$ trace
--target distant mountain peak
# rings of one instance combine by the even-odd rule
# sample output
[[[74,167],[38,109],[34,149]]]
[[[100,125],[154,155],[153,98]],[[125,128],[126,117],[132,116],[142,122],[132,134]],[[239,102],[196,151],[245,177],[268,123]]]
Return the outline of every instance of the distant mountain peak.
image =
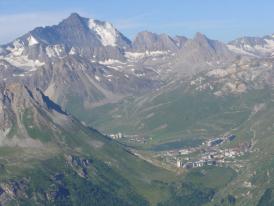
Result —
[[[175,41],[169,35],[162,33],[164,34],[158,34],[151,32],[147,31],[143,31],[138,33],[133,42],[133,48],[138,51],[147,51],[145,50],[152,51],[160,50],[164,51],[168,50],[173,51],[177,50],[178,48]]]
[[[87,32],[88,31],[88,27],[87,23],[88,19],[80,16],[80,15],[76,13],[72,13],[69,17],[65,18],[59,25],[56,26],[66,28],[71,28],[73,30],[78,30],[82,32],[85,31]]]
[[[195,35],[194,40],[201,42],[208,42],[209,40],[206,35],[200,32],[197,32]]]
[[[72,12],[68,18],[84,18],[82,17],[78,14],[79,13],[74,12],[73,13]]]
[[[76,29],[80,30],[81,29],[76,27],[82,27],[81,30],[87,32],[88,34],[88,30],[95,34],[99,39],[100,40],[102,45],[105,46],[110,46],[114,47],[117,46],[118,42],[119,35],[121,35],[111,23],[94,19],[92,18],[86,18],[82,17],[77,13],[72,13],[69,17],[64,20],[63,23],[69,27],[73,27]]]
[[[63,20],[63,22],[67,22],[69,23],[76,22],[83,23],[87,18],[81,16],[77,13],[72,13],[72,14]]]
[[[72,54],[94,58],[98,60],[113,59],[123,59],[123,50],[131,47],[131,41],[128,39],[114,27],[111,23],[83,17],[76,13],[73,13],[58,24],[53,26],[39,27],[36,28],[3,47],[0,51],[1,54],[9,53],[12,56],[18,56],[23,55],[29,59],[34,60],[38,59],[39,61],[44,62],[48,60],[48,58],[57,58],[66,56]],[[16,59],[16,63],[20,60]]]

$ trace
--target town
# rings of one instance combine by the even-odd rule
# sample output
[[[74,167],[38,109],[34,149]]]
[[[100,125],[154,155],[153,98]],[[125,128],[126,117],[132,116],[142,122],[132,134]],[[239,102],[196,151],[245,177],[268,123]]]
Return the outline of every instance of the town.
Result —
[[[221,147],[223,144],[231,142],[237,137],[231,134],[232,135],[227,135],[220,137],[210,139],[207,141],[202,143],[202,145],[195,147],[191,147],[180,149],[158,152],[154,157],[160,160],[173,165],[178,168],[183,168],[188,169],[206,166],[225,166],[236,158],[241,156],[251,151],[251,143],[242,143],[232,148]]]
[[[157,152],[153,152],[153,159],[156,159],[167,165],[170,165],[174,167],[188,169],[201,167],[206,166],[217,166],[222,167],[232,163],[235,158],[242,156],[247,153],[251,151],[252,145],[250,142],[241,143],[231,148],[222,147],[225,143],[229,143],[236,139],[236,135],[233,134],[223,135],[224,136],[210,138],[209,140],[205,141],[200,145],[195,147],[191,147],[167,150]],[[126,135],[119,132],[118,133],[106,135],[115,140],[119,140],[123,139],[129,142],[140,143],[144,144],[147,141],[146,138],[135,135]],[[135,154],[139,156],[138,152],[134,151]]]

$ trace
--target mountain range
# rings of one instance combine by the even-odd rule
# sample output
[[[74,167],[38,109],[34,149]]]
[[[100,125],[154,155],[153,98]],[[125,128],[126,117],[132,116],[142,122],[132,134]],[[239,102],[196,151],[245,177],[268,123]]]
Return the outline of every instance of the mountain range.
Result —
[[[203,34],[198,32],[192,39],[180,35],[172,37],[167,34],[158,34],[147,31],[139,32],[132,41],[116,29],[111,23],[82,17],[74,13],[56,25],[36,28],[11,42],[0,46],[0,205],[179,205],[273,205],[273,159],[271,155],[273,130],[273,96],[274,74],[273,70],[274,48],[274,35],[259,37],[242,37],[227,43],[210,39]],[[236,160],[226,167],[209,167],[188,171],[164,164],[163,159],[156,157],[161,147],[170,150],[187,146],[195,147],[215,136],[220,136],[229,133],[237,134],[237,141],[222,147],[252,143],[252,152]],[[109,136],[121,133],[124,137],[117,141]],[[213,184],[213,178],[220,181]]]

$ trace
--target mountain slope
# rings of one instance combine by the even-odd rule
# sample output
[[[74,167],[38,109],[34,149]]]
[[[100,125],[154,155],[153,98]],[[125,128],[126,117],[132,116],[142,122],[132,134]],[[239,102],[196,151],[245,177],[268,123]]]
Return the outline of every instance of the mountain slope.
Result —
[[[54,103],[39,90],[30,90],[26,87],[19,84],[14,84],[1,87],[1,106],[3,113],[1,113],[1,179],[0,183],[1,191],[0,200],[3,205],[16,204],[40,205],[49,204],[76,205],[80,204],[85,205],[93,204],[98,205],[148,205],[150,201],[161,201],[160,197],[154,198],[158,191],[168,195],[168,188],[164,189],[153,183],[146,183],[147,180],[153,181],[158,179],[171,177],[169,172],[153,166],[137,158],[117,144],[94,130],[83,126],[80,122],[63,112],[59,106]],[[153,176],[148,174],[152,172]],[[152,198],[147,200],[144,198]]]

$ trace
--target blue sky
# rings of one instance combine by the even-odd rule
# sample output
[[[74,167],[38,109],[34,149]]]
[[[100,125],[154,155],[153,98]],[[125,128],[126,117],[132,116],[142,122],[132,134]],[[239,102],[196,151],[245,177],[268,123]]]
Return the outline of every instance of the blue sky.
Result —
[[[71,13],[76,12],[83,16],[108,21],[114,24],[114,26],[131,39],[140,31],[146,30],[161,33],[167,33],[171,35],[183,35],[191,38],[197,31],[204,33],[210,38],[219,40],[228,41],[241,36],[261,36],[274,33],[274,0],[130,0],[30,0],[0,0],[0,43],[5,43],[21,35],[37,26],[42,26],[56,24]]]

